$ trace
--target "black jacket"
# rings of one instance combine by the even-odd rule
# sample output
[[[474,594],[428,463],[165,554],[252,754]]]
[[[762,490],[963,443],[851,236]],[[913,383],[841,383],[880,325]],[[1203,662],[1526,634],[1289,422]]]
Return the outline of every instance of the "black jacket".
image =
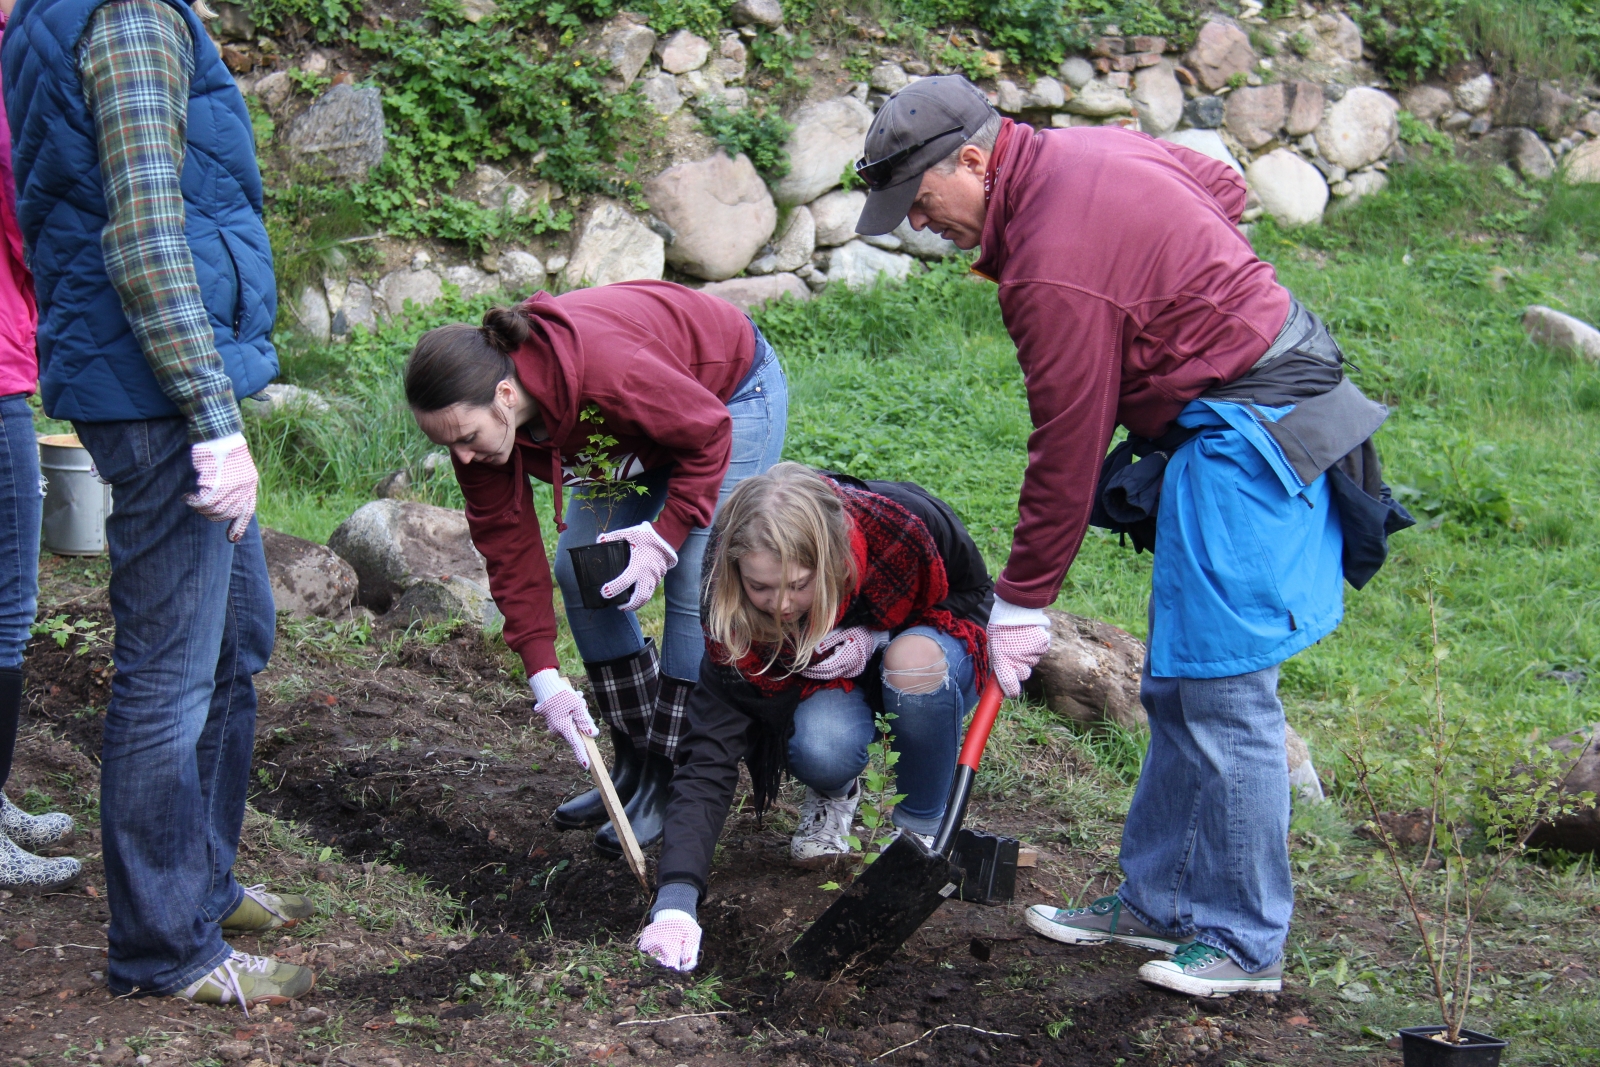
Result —
[[[677,752],[677,768],[671,784],[659,868],[659,884],[690,883],[704,894],[714,849],[739,781],[739,761],[752,759],[756,748],[776,749],[768,754],[782,760],[800,693],[776,698],[764,698],[731,666],[717,665],[706,655],[687,707],[688,728]],[[831,479],[887,497],[924,521],[946,566],[950,594],[939,606],[956,616],[986,624],[993,601],[993,584],[977,546],[949,505],[913,483],[864,481],[829,473]]]

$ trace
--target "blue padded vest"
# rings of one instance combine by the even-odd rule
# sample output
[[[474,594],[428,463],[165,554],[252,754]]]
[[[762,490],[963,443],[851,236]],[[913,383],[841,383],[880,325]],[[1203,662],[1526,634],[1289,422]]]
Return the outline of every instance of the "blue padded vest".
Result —
[[[76,53],[94,12],[108,0],[21,0],[8,23],[0,58],[4,97],[12,132],[18,216],[36,286],[39,311],[38,347],[42,406],[50,417],[95,422],[172,417],[181,413],[163,393],[126,318],[106,270],[100,242],[108,217],[92,117],[85,106]],[[185,17],[196,47],[187,116],[187,143],[181,180],[186,217],[185,230],[199,288],[226,371],[239,398],[258,392],[277,375],[277,358],[270,339],[277,303],[270,245],[262,219],[262,183],[255,157],[252,123],[238,88],[200,22],[184,3],[166,0]]]

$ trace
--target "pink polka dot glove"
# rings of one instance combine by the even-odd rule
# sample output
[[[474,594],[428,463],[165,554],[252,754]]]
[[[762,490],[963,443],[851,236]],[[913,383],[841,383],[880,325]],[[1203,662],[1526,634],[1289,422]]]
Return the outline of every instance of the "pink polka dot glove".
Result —
[[[642,931],[638,944],[639,949],[665,966],[679,972],[691,972],[698,963],[702,932],[696,920],[682,910],[662,909],[656,913],[654,920]]]
[[[635,587],[632,597],[619,608],[624,611],[636,611],[649,601],[657,586],[668,571],[677,564],[678,555],[656,532],[652,523],[647,522],[620,530],[602,534],[596,539],[599,544],[622,540],[630,543],[630,562],[616,578],[602,586],[601,594],[607,598],[619,595],[631,584]]]
[[[222,438],[193,444],[191,448],[191,461],[197,476],[197,491],[185,497],[187,504],[212,521],[230,523],[227,533],[229,540],[236,543],[243,537],[256,508],[258,473],[242,432]]]
[[[534,711],[544,718],[547,728],[568,743],[581,766],[588,770],[589,760],[582,736],[596,736],[599,732],[588,712],[584,700],[554,668],[547,668],[536,673],[529,681],[535,696]]]
[[[1030,676],[1033,668],[1050,648],[1051,640],[1049,621],[1042,610],[1019,607],[996,597],[987,628],[988,643],[991,666],[997,682],[1006,696],[1014,698],[1020,694],[1022,682]]]
[[[860,675],[875,652],[889,642],[889,633],[885,631],[873,631],[863,627],[833,629],[819,643],[811,661],[806,668],[799,672],[802,676],[817,680],[829,681],[841,678],[854,678]]]

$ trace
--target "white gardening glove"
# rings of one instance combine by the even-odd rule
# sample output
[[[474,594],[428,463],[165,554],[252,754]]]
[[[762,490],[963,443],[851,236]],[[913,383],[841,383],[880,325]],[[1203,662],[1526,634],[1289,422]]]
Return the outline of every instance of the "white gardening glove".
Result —
[[[587,710],[584,700],[554,668],[545,668],[529,679],[535,698],[534,711],[543,717],[547,728],[568,743],[580,765],[587,769],[590,765],[586,747],[580,735],[595,737],[599,732]]]
[[[809,665],[799,672],[802,676],[816,680],[830,681],[842,678],[853,678],[860,675],[873,655],[889,642],[890,636],[887,631],[873,631],[863,627],[851,627],[833,629],[820,641]]]
[[[678,563],[678,555],[656,532],[651,522],[645,522],[632,527],[602,534],[597,539],[598,543],[625,541],[630,545],[629,563],[617,577],[601,587],[601,595],[608,598],[618,595],[631,584],[635,587],[632,597],[619,608],[624,611],[636,611],[649,601],[655,589],[667,572]]]
[[[243,433],[235,433],[226,437],[194,444],[191,448],[191,461],[197,476],[197,491],[186,497],[186,503],[211,521],[230,523],[227,533],[229,540],[236,543],[241,540],[255,511],[258,485],[258,474]]]
[[[682,972],[692,971],[697,966],[702,933],[701,928],[693,917],[681,910],[663,909],[655,913],[654,919],[640,934],[638,948],[666,967]]]
[[[1050,648],[1051,636],[1049,620],[1042,609],[1030,609],[1011,604],[996,596],[990,615],[987,630],[988,646],[992,671],[1005,696],[1015,698],[1021,693],[1021,683],[1031,675],[1032,669]]]

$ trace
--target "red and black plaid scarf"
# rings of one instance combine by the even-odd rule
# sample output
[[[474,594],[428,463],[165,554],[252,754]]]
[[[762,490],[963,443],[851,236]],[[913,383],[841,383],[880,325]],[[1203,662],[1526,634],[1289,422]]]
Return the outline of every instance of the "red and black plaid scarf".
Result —
[[[850,538],[859,580],[855,592],[834,622],[836,627],[858,627],[896,633],[913,626],[929,626],[962,641],[974,661],[974,674],[980,689],[988,677],[987,643],[983,626],[937,607],[949,594],[947,571],[932,536],[920,519],[887,497],[846,485],[830,483],[841,498],[851,523]],[[820,681],[791,673],[792,649],[787,643],[768,670],[761,669],[774,656],[772,646],[755,646],[733,666],[762,696],[775,697],[799,689],[802,700],[825,688],[852,690],[856,679]],[[715,663],[728,664],[732,659],[726,647],[708,639],[708,649]]]

